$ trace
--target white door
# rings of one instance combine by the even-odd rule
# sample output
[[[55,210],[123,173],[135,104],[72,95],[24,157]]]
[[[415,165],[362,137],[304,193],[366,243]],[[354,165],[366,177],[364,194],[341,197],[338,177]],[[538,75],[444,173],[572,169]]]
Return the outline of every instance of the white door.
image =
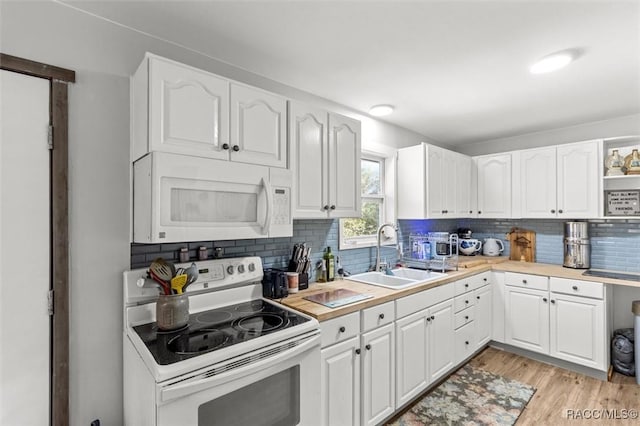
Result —
[[[580,218],[593,218],[598,217],[599,205],[599,175],[598,171],[600,146],[598,140],[588,142],[557,146],[558,180],[558,217],[571,219]]]
[[[361,150],[361,122],[336,114],[329,114],[329,121],[329,176],[328,186],[329,190],[329,202],[328,206],[331,217],[361,217],[361,164],[360,160]]]
[[[327,212],[323,207],[328,204],[328,191],[327,182],[328,166],[327,161],[328,115],[326,111],[296,102],[291,102],[289,121],[290,127],[290,152],[293,175],[293,218],[327,218]]]
[[[477,157],[477,177],[478,191],[477,210],[479,218],[511,218],[511,196],[512,192],[511,183],[511,154],[502,154],[500,155]]]
[[[557,209],[556,204],[556,147],[521,151],[520,156],[521,190],[521,209],[522,217],[531,218],[555,218]]]
[[[428,356],[430,379],[431,384],[451,369],[454,365],[454,303],[453,299],[449,299],[429,309],[429,322],[428,326],[429,332],[429,352]]]
[[[229,159],[229,85],[227,81],[206,72],[159,58],[149,58],[149,98],[148,102],[149,114],[149,150],[154,151],[161,151],[224,159]],[[140,108],[147,109],[146,99],[142,99]],[[142,126],[147,124],[145,119],[143,123],[135,123]]]
[[[445,151],[440,148],[432,146],[427,146],[427,185],[428,207],[428,218],[440,218],[445,216],[445,203],[444,184],[444,180],[446,180],[444,168],[444,159]]]
[[[506,343],[534,351],[547,354],[549,353],[549,310],[548,295],[546,291],[527,289],[516,287],[506,286],[506,313],[505,317],[506,323],[505,331],[506,337]]]
[[[49,121],[49,81],[2,70],[0,84],[0,198],[0,425],[40,426],[49,424],[50,404],[49,387],[50,379],[50,320],[47,307],[47,297],[50,286],[50,234],[49,151],[47,147],[47,132]]]
[[[475,317],[474,321],[475,325],[475,339],[477,348],[482,347],[490,341],[492,336],[492,289],[491,285],[487,285],[478,289],[474,290],[475,304]]]
[[[427,323],[426,319],[428,311],[426,309],[396,321],[396,399],[398,408],[408,402],[428,386],[427,358],[428,338]]]
[[[458,218],[471,217],[472,213],[473,213],[471,205],[471,182],[472,162],[470,157],[462,154],[456,154],[455,157],[456,184],[455,193],[456,198],[455,205],[455,217]]]
[[[321,350],[321,424],[325,426],[340,425],[360,425],[360,353],[359,336]]]
[[[395,411],[395,357],[394,332],[393,323],[388,325],[375,329],[362,335],[362,348],[363,386],[362,390],[363,406],[363,424],[368,426],[378,424]]]
[[[231,84],[231,109],[230,116],[231,138],[230,157],[232,161],[236,161],[267,166],[287,168],[287,143],[286,116],[287,106],[286,99],[259,89],[241,85]]]
[[[606,346],[604,328],[604,304],[602,300],[579,297],[561,294],[551,293],[550,328],[550,355],[554,357],[601,370],[606,370],[605,361],[605,350]]]

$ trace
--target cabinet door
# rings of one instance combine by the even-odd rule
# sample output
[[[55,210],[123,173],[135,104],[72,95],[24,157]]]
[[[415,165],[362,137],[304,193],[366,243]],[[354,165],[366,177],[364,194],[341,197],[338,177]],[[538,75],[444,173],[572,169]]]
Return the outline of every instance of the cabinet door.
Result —
[[[471,217],[473,213],[471,205],[471,182],[472,162],[470,157],[460,154],[456,154],[454,159],[456,172],[455,177],[455,217],[458,218]]]
[[[361,126],[359,121],[336,114],[329,114],[329,157],[328,161],[329,171],[328,177],[329,199],[328,207],[331,217],[361,217],[361,167],[360,163],[361,149]]]
[[[547,354],[549,353],[549,311],[548,294],[546,291],[534,290],[517,287],[506,286],[506,313],[505,317],[506,323],[505,331],[506,337],[506,343],[534,351]]]
[[[557,209],[556,202],[556,147],[548,148],[520,151],[520,165],[521,181],[520,185],[521,193],[521,209],[522,217],[531,218],[555,218]]]
[[[287,153],[286,118],[287,104],[285,98],[258,89],[243,85],[231,84],[231,112],[230,116],[231,138],[231,160],[247,163],[286,168],[288,157]]]
[[[149,60],[149,123],[149,150],[201,156],[220,159],[227,159],[229,154],[228,150],[223,149],[223,145],[229,143],[229,82],[203,71],[151,56]]]
[[[598,217],[599,207],[599,176],[598,172],[599,160],[598,152],[600,151],[598,140],[588,142],[557,146],[558,180],[558,217],[565,218],[593,218]]]
[[[506,306],[505,297],[505,272],[494,272],[491,273],[492,296],[492,339],[503,344],[505,341],[505,304]]]
[[[478,218],[509,218],[511,215],[511,154],[501,154],[503,155],[477,157],[478,205]]]
[[[475,334],[474,329],[474,322],[465,325],[455,330],[455,364],[458,365],[472,355],[476,348]]]
[[[360,355],[356,352],[360,349],[358,336],[321,350],[321,424],[326,426],[339,425],[360,425]]]
[[[423,219],[427,218],[426,204],[427,187],[426,164],[427,159],[425,154],[426,144],[422,144],[400,149],[398,150],[397,159],[397,215],[399,219]]]
[[[492,337],[492,289],[491,285],[487,285],[474,291],[475,302],[475,339],[476,347],[479,348],[488,343]]]
[[[397,406],[399,407],[408,402],[414,397],[421,393],[428,386],[427,357],[427,311],[426,309],[396,321],[396,396]]]
[[[363,425],[375,425],[394,412],[395,408],[394,398],[395,394],[395,363],[394,324],[389,324],[362,335],[362,356],[363,378],[362,383]]]
[[[607,345],[604,330],[604,305],[602,300],[579,297],[555,293],[551,293],[550,327],[550,355],[555,357],[603,371],[607,368],[605,364]]]
[[[328,195],[327,178],[328,170],[327,157],[328,149],[327,145],[328,137],[328,115],[326,111],[292,101],[290,111],[290,150],[291,166],[293,174],[293,218],[327,218],[327,211],[322,207],[328,204]]]
[[[441,148],[429,145],[427,148],[427,185],[428,207],[428,218],[440,218],[446,216],[445,210],[446,208],[445,202],[444,183],[446,180],[444,168],[444,160],[445,150]]]
[[[442,376],[454,366],[454,331],[454,302],[452,298],[429,308],[428,329],[429,337],[428,356],[430,383],[432,383]]]
[[[458,178],[457,171],[458,164],[456,160],[458,154],[452,151],[444,150],[441,167],[442,173],[439,178],[442,183],[442,197],[445,217],[456,217],[457,182]]]

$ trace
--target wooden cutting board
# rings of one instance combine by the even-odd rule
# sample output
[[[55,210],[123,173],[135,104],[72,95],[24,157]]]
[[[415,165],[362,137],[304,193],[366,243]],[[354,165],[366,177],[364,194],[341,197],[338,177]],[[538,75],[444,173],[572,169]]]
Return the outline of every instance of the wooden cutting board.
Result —
[[[536,244],[536,235],[534,231],[526,230],[518,228],[512,228],[510,232],[505,236],[509,239],[510,245],[510,260],[513,260],[529,262],[535,262]]]

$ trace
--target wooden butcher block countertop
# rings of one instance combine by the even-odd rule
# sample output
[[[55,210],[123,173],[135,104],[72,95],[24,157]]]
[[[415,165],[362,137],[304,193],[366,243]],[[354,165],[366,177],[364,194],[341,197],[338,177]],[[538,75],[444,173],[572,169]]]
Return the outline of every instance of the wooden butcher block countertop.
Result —
[[[282,304],[314,317],[321,321],[327,320],[416,293],[490,270],[548,276],[621,285],[640,287],[640,282],[598,277],[582,276],[584,270],[566,268],[558,265],[512,261],[503,256],[495,257],[480,256],[466,257],[461,256],[458,271],[448,271],[446,277],[411,287],[397,290],[361,283],[347,279],[334,281],[329,283],[312,283],[309,288],[278,301]],[[370,295],[371,298],[336,308],[331,308],[305,299],[303,297],[341,288],[348,289],[355,292]]]

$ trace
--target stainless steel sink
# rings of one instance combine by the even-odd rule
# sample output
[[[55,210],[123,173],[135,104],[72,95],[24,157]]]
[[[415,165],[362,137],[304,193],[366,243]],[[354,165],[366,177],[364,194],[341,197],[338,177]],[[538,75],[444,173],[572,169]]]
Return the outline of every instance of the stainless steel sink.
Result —
[[[350,276],[347,279],[367,284],[394,289],[401,289],[410,287],[438,279],[446,276],[447,274],[430,271],[418,270],[406,268],[399,268],[391,271],[393,275],[388,275],[383,272],[368,272]]]

